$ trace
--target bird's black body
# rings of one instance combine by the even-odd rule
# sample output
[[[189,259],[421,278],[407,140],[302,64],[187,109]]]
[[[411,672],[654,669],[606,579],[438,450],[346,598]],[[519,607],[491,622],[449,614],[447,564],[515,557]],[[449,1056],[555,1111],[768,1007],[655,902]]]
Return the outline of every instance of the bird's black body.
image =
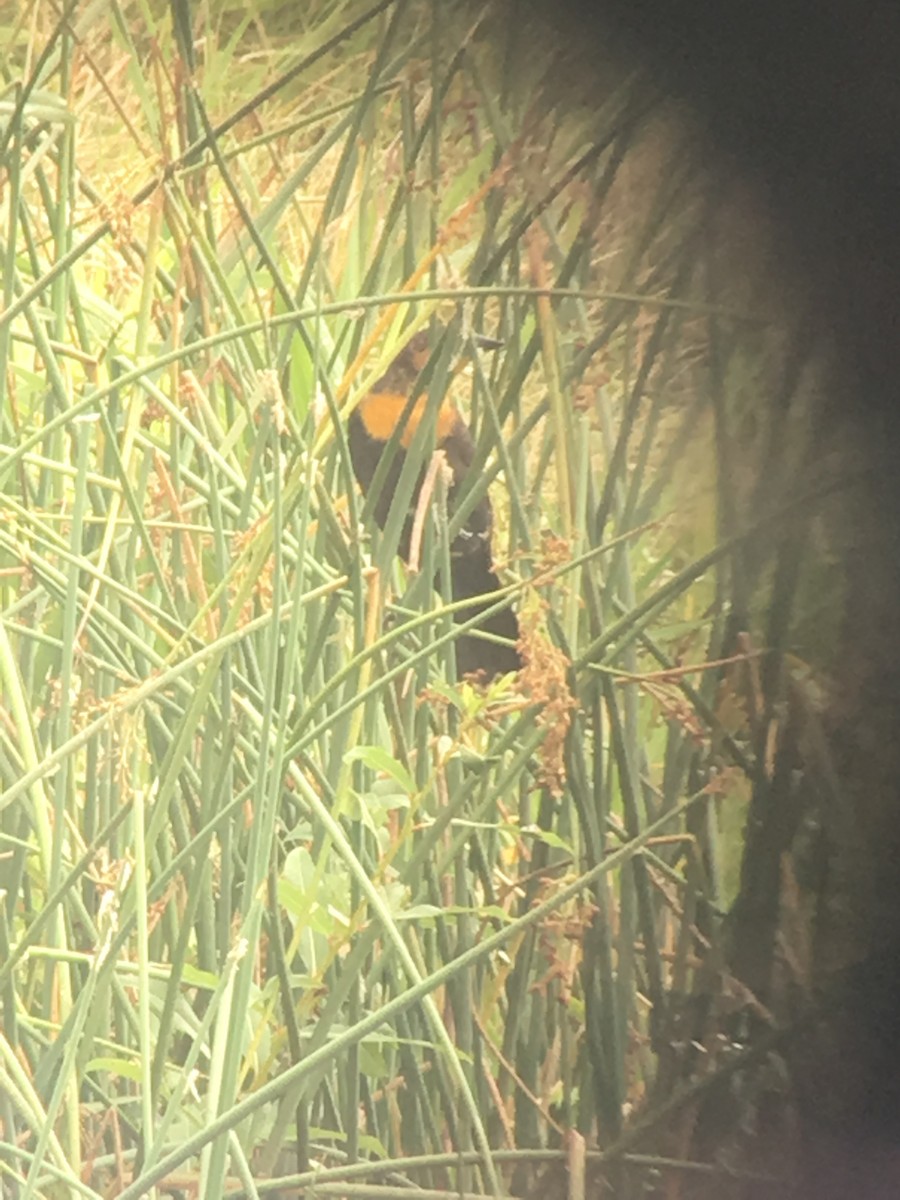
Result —
[[[427,332],[416,335],[356,408],[349,418],[348,439],[353,470],[364,494],[368,495],[386,446],[406,409],[420,372],[430,356]],[[451,545],[451,591],[454,601],[471,600],[494,592],[501,586],[491,564],[492,509],[486,495],[479,500]],[[463,634],[456,641],[457,668],[460,675],[481,671],[490,676],[516,671],[521,664],[515,645],[518,635],[517,619],[508,608],[484,618],[477,630],[508,640],[512,645],[504,645],[475,635]],[[455,406],[445,399],[439,410],[436,423],[437,448],[443,450],[449,470],[448,509],[452,515],[465,486],[476,453],[471,433]],[[405,454],[424,411],[425,397],[419,398],[407,414],[399,445],[372,506],[377,525],[384,529],[404,465]],[[414,490],[412,509],[405,521],[399,548],[404,559],[409,556],[414,513],[425,475],[424,468]],[[496,601],[488,599],[474,602],[456,616],[461,623],[486,610]]]

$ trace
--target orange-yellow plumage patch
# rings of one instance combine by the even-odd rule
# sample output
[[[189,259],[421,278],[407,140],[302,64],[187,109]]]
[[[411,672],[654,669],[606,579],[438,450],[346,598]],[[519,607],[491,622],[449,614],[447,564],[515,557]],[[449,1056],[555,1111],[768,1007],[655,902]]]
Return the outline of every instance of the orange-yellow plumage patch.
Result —
[[[391,436],[407,405],[408,397],[392,392],[372,392],[360,402],[358,411],[369,436],[376,440],[386,442]],[[400,445],[405,449],[409,448],[426,408],[427,397],[423,394],[415,402],[409,414],[400,439]],[[459,415],[451,404],[443,403],[438,413],[436,435],[439,443],[451,435]]]

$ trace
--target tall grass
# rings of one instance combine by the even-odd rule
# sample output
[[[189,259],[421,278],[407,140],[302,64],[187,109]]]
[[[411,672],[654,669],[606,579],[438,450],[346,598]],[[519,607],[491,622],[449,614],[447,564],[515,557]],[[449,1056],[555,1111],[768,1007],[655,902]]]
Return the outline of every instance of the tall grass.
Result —
[[[736,989],[724,913],[740,890],[740,834],[750,805],[766,809],[791,675],[792,612],[803,548],[825,493],[804,421],[809,364],[793,360],[755,266],[743,287],[720,278],[731,219],[686,130],[624,68],[603,67],[591,93],[578,96],[492,7],[456,10],[418,2],[315,6],[301,18],[175,6],[28,8],[4,15],[2,232],[0,622],[0,849],[5,897],[0,910],[0,1162],[8,1195],[147,1196],[178,1185],[215,1197],[316,1183],[316,1193],[348,1195],[365,1180],[410,1180],[447,1195],[522,1193],[565,1146],[577,1195],[579,1141],[621,1166],[620,1187],[691,1187],[685,1117],[747,1054],[721,1034]],[[448,326],[429,383],[435,401],[449,385],[477,435],[476,471],[462,510],[448,516],[438,493],[417,573],[394,561],[402,509],[381,533],[354,489],[344,430],[346,415],[413,331],[438,315]],[[462,520],[487,489],[494,500],[494,553],[522,628],[523,672],[483,688],[455,678],[451,644],[462,628],[428,585]],[[782,388],[783,402],[773,423],[748,430],[748,395]],[[499,335],[503,349],[456,371],[472,329]],[[408,487],[434,439],[426,424],[415,446]],[[775,924],[755,966],[762,993]]]

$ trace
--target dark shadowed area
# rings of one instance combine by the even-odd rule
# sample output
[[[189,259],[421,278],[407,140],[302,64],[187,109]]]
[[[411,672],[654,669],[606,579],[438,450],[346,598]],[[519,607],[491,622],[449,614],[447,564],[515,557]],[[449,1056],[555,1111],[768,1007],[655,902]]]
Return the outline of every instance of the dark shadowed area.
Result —
[[[767,212],[797,313],[813,341],[832,350],[830,380],[816,412],[824,444],[835,436],[866,481],[846,506],[851,532],[844,554],[850,601],[830,665],[836,685],[826,722],[830,752],[845,798],[862,823],[861,845],[847,860],[841,907],[852,920],[825,921],[814,968],[816,1002],[800,1020],[786,1055],[795,1069],[796,1105],[805,1151],[804,1176],[793,1193],[811,1197],[896,1196],[900,1190],[900,825],[897,811],[900,711],[900,412],[897,383],[900,366],[900,227],[900,80],[894,67],[900,45],[900,10],[888,3],[680,3],[608,0],[602,5],[567,3],[555,6],[550,22],[566,44],[574,73],[589,79],[595,63],[621,54],[646,73],[648,92],[658,88],[687,104],[714,169],[751,187],[758,212]],[[769,1127],[759,1122],[759,1160],[774,1164],[781,1130],[775,1109]],[[740,974],[743,948],[734,946],[732,963]],[[548,18],[531,7],[535,29]]]

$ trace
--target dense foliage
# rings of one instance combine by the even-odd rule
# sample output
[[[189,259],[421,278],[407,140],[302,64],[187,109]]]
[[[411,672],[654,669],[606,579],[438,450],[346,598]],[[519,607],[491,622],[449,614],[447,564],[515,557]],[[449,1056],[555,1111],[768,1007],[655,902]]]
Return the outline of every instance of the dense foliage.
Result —
[[[624,67],[598,63],[585,91],[550,48],[505,22],[502,7],[412,3],[311,5],[297,15],[183,6],[75,6],[67,21],[41,2],[3,13],[5,91],[0,104],[3,314],[0,318],[0,679],[0,858],[5,895],[0,910],[0,1185],[12,1196],[142,1196],[163,1179],[207,1196],[264,1194],[263,1181],[295,1177],[349,1194],[349,1179],[410,1179],[453,1195],[526,1191],[565,1148],[574,1179],[581,1147],[621,1172],[618,1186],[686,1194],[703,1172],[727,1192],[702,1135],[736,1077],[746,1114],[774,1068],[785,995],[805,984],[812,883],[801,873],[822,826],[807,780],[820,752],[821,686],[810,666],[839,619],[828,455],[806,421],[819,374],[776,300],[766,231],[741,185],[709,173],[685,124]],[[436,316],[447,324],[431,392],[451,387],[477,438],[478,469],[469,504],[491,489],[497,568],[521,619],[523,672],[483,687],[453,676],[454,621],[429,584],[455,530],[437,490],[417,572],[396,562],[397,528],[375,529],[351,481],[344,418],[410,334]],[[716,1132],[736,1180],[743,1124],[735,1119]],[[472,329],[503,339],[496,354],[464,358]],[[751,406],[760,391],[779,398],[766,414]]]

